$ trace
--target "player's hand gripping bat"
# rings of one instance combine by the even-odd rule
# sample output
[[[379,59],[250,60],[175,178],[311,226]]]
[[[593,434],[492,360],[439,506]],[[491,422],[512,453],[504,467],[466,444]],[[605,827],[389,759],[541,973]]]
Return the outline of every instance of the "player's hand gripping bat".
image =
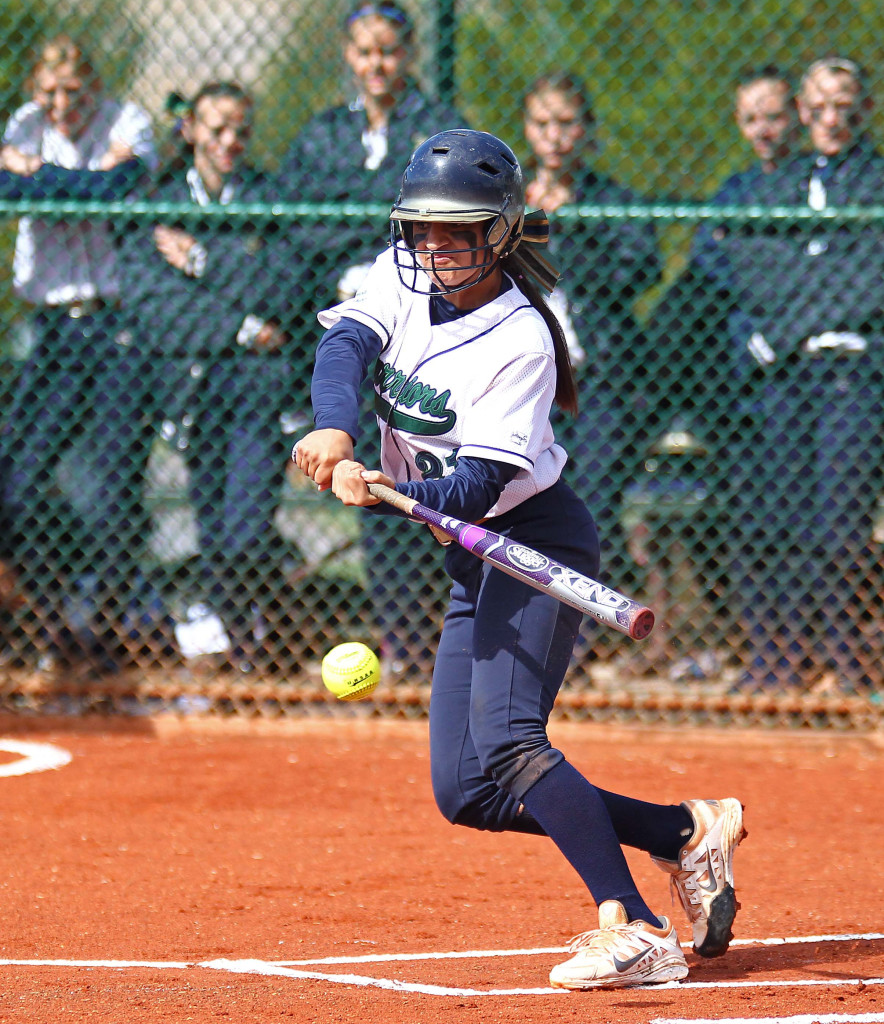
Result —
[[[601,622],[637,640],[646,638],[654,626],[654,613],[648,608],[533,549],[483,527],[441,514],[382,484],[367,483],[368,490],[374,496],[394,506],[413,518],[428,524],[436,535],[455,541],[466,550],[490,563],[509,575],[579,610]]]

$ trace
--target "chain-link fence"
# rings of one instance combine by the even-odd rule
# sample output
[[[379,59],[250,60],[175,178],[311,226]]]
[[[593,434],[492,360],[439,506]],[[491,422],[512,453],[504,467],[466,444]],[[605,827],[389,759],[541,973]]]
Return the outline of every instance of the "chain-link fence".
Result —
[[[330,707],[318,681],[318,661],[335,642],[361,638],[382,654],[385,681],[366,711],[423,714],[446,588],[436,541],[412,523],[366,520],[305,480],[287,461],[293,441],[310,425],[309,383],[320,310],[357,289],[366,265],[389,241],[388,211],[410,151],[436,130],[463,125],[494,132],[513,146],[525,167],[529,207],[548,211],[561,281],[551,301],[565,328],[580,388],[581,412],[554,425],[570,456],[566,474],[599,519],[606,582],[653,605],[659,626],[639,645],[586,623],[559,706],[564,713],[602,718],[864,727],[881,722],[884,505],[884,158],[880,154],[883,50],[874,3],[514,3],[509,0],[371,5],[157,0],[1,4],[0,85],[4,121],[0,312],[2,505],[1,688],[7,705],[60,710],[182,708],[270,714]],[[375,465],[370,393],[366,389],[359,457]]]

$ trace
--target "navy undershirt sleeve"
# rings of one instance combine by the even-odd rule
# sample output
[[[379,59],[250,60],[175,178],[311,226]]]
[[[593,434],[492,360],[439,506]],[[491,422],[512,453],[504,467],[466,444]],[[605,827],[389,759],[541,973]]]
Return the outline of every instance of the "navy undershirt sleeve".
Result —
[[[346,431],[355,441],[359,435],[359,417],[361,384],[383,348],[381,338],[370,328],[348,317],[344,317],[324,333],[318,345],[311,386],[311,394],[315,427],[319,429],[332,428]]]
[[[467,521],[476,521],[486,516],[489,510],[495,505],[507,483],[516,475],[519,469],[515,465],[488,459],[465,457],[458,459],[453,473],[443,478],[398,484],[396,490],[441,513]]]
[[[474,523],[484,518],[498,500],[505,486],[518,473],[518,468],[511,464],[473,457],[464,457],[457,460],[455,472],[445,478],[396,484],[397,491],[440,513]],[[375,514],[405,517],[403,513],[385,502],[367,507],[367,511]]]

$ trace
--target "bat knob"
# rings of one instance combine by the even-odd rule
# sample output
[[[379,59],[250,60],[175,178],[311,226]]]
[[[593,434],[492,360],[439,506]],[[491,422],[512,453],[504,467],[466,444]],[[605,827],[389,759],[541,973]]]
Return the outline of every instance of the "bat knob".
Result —
[[[632,621],[629,634],[632,639],[639,640],[645,639],[651,632],[655,623],[655,616],[653,612],[650,608],[641,608]]]

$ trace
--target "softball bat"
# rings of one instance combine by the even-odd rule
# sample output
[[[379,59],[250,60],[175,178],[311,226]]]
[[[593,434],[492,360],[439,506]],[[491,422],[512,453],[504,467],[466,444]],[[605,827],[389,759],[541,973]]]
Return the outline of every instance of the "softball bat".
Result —
[[[466,550],[512,576],[636,640],[645,639],[650,633],[654,624],[653,610],[529,547],[476,524],[468,523],[433,510],[382,484],[367,483],[369,492],[413,518],[426,523],[437,534],[454,541]]]

